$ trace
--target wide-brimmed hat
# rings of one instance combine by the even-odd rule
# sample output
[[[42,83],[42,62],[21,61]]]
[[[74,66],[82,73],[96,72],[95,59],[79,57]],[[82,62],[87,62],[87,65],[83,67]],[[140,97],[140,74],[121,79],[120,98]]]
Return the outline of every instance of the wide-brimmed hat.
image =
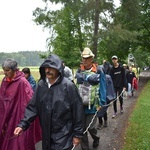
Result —
[[[84,49],[81,55],[83,58],[94,57],[95,56],[91,50],[89,50],[91,49],[87,47],[85,48]]]

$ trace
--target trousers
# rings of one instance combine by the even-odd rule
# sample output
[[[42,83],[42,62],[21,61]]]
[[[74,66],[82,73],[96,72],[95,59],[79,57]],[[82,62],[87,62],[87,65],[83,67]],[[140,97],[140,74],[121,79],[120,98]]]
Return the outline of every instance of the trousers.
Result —
[[[82,150],[90,150],[89,147],[88,133],[89,132],[93,140],[97,140],[100,139],[100,136],[96,127],[97,118],[96,116],[93,122],[88,130],[89,131],[85,133],[82,139],[81,140],[81,146]],[[94,115],[95,114],[85,114],[84,128],[86,131],[86,129],[90,123]]]

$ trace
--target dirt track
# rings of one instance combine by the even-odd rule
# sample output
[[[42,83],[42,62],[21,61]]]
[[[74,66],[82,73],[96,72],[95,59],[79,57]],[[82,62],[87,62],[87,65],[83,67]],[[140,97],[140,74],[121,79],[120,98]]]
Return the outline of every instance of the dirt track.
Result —
[[[147,82],[150,78],[150,72],[142,72],[140,77],[139,84],[139,90],[134,92],[134,96],[128,99],[125,99],[124,102],[124,113],[122,114],[120,114],[119,109],[118,109],[118,114],[116,118],[112,120],[113,108],[111,104],[109,108],[108,109],[108,127],[104,128],[103,127],[100,131],[99,129],[100,135],[100,144],[97,150],[122,150],[122,147],[124,143],[124,132],[128,125],[128,121],[129,117],[133,110],[140,94],[140,93]],[[94,150],[92,147],[92,142],[93,142],[90,136],[89,134],[90,150]],[[41,143],[38,143],[36,146],[36,150],[41,150]],[[80,146],[74,149],[77,150],[81,150]],[[118,108],[119,108],[119,100],[118,102]]]
[[[134,96],[128,99],[125,99],[124,102],[124,113],[122,114],[118,113],[117,117],[114,119],[111,118],[113,113],[113,109],[112,106],[109,107],[108,112],[108,120],[109,124],[107,128],[102,128],[104,129],[100,130],[101,138],[101,143],[98,149],[101,150],[122,150],[122,147],[124,143],[124,132],[128,125],[128,121],[129,117],[133,110],[140,94],[140,93],[145,85],[149,79],[150,78],[146,77],[141,76],[140,78],[139,85],[139,90],[134,92]],[[119,100],[118,103],[119,105]],[[119,109],[119,106],[118,107]]]

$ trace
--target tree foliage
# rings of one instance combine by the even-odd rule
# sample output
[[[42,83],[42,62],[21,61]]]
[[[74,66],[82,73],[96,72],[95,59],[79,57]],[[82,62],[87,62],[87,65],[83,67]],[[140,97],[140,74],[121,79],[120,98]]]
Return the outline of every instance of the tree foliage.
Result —
[[[35,22],[39,25],[43,25],[44,28],[49,28],[50,36],[47,41],[49,46],[49,51],[57,54],[65,61],[66,65],[71,67],[78,66],[80,61],[80,54],[85,46],[90,47],[93,51],[96,57],[95,57],[98,62],[102,62],[103,59],[107,59],[110,61],[111,55],[118,55],[121,61],[125,61],[129,53],[135,53],[141,51],[145,51],[150,54],[149,46],[150,31],[149,22],[150,22],[149,17],[150,4],[149,0],[121,0],[121,5],[119,8],[115,8],[114,5],[113,0],[49,0],[44,0],[45,8],[37,8],[33,13],[35,18]],[[51,10],[51,2],[56,4],[61,3],[63,7],[59,10]],[[144,60],[146,64],[148,61]]]
[[[18,65],[21,66],[40,66],[43,61],[43,60],[40,56],[39,54],[43,55],[47,55],[47,52],[33,51],[20,51],[22,52],[4,53],[0,53],[0,63],[2,64],[6,59],[11,58],[17,61]]]

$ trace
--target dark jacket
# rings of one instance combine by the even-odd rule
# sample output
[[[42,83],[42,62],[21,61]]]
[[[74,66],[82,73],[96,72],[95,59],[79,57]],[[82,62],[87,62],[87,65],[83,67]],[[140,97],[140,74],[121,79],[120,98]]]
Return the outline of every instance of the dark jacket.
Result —
[[[124,87],[126,87],[126,82],[125,69],[123,68],[124,67],[119,64],[119,65],[116,69],[114,66],[111,68],[110,75],[112,79],[114,87],[114,88],[121,89]]]
[[[105,74],[110,74],[111,69],[112,67],[109,62],[105,62],[103,65],[103,67]]]
[[[44,62],[41,66],[40,69],[41,79],[38,84],[33,97],[26,109],[25,116],[25,117],[21,122],[19,125],[21,127],[25,130],[29,127],[30,123],[37,117],[35,116],[39,116],[42,129],[42,144],[43,150],[69,150],[71,149],[73,145],[72,141],[73,137],[76,137],[81,138],[83,134],[83,106],[81,98],[75,85],[69,80],[63,77],[63,68],[62,63],[58,56],[54,55],[50,55]],[[60,76],[58,80],[49,88],[45,80],[45,73],[44,68],[46,67],[51,67],[56,69],[60,72]]]
[[[133,78],[136,77],[134,72],[130,71],[126,74],[127,82],[128,83],[130,83],[132,85]]]

